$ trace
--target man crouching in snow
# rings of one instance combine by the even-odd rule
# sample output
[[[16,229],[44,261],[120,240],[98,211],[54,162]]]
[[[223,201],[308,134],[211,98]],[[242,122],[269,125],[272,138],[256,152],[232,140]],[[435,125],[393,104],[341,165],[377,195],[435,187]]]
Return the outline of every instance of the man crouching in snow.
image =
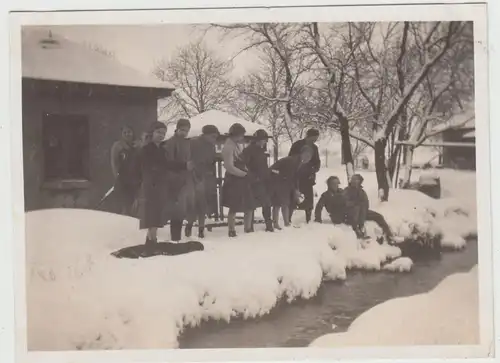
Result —
[[[315,221],[321,223],[321,213],[323,208],[326,208],[331,218],[333,224],[348,224],[352,227],[358,238],[366,238],[365,229],[365,221],[372,221],[376,223],[381,227],[388,242],[392,242],[393,238],[392,232],[385,219],[381,214],[369,209],[369,202],[368,197],[362,186],[363,178],[360,174],[356,174],[351,177],[349,185],[343,190],[339,188],[340,180],[335,176],[328,178],[327,183],[328,189],[321,197],[317,204],[315,212]]]

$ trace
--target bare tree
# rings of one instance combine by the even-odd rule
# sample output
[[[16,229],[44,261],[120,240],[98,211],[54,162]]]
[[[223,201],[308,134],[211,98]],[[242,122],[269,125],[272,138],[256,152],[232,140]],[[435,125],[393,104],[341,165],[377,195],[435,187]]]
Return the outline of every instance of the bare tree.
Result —
[[[273,143],[273,155],[276,160],[278,158],[279,144],[285,141],[292,141],[301,134],[303,125],[296,116],[287,123],[281,108],[282,104],[280,100],[284,96],[283,94],[286,87],[286,73],[282,62],[274,50],[268,46],[263,46],[259,56],[261,62],[260,66],[255,72],[251,73],[239,81],[237,85],[238,96],[239,101],[235,102],[235,107],[240,109],[235,111],[241,116],[254,122],[257,121],[266,126],[271,135]],[[297,84],[291,95],[292,112],[295,114],[298,103],[297,99],[300,88]]]
[[[373,147],[375,146],[369,139],[357,131],[365,128],[358,125],[363,125],[362,120],[366,113],[358,104],[354,90],[354,83],[348,76],[354,60],[355,44],[360,43],[359,39],[354,39],[350,28],[346,24],[332,25],[322,31],[318,23],[302,24],[301,48],[316,58],[317,74],[318,79],[313,88],[312,96],[308,98],[310,105],[305,108],[311,117],[315,118],[319,125],[324,125],[339,132],[341,137],[342,163],[346,165],[346,171],[348,179],[354,172],[354,160],[351,142],[351,138]],[[352,47],[347,47],[348,42]]]
[[[301,24],[289,23],[261,23],[257,24],[247,23],[225,25],[215,24],[211,27],[222,31],[225,36],[244,37],[248,44],[237,53],[235,57],[252,49],[259,49],[265,52],[264,64],[271,68],[271,72],[275,72],[278,77],[274,81],[280,88],[264,87],[258,76],[253,75],[253,79],[247,82],[244,93],[259,98],[268,105],[272,122],[275,128],[280,123],[280,128],[271,132],[281,134],[281,130],[285,130],[289,140],[294,141],[296,134],[295,128],[298,124],[295,112],[295,102],[303,90],[302,82],[309,71],[313,60],[296,46],[298,41],[297,35],[301,28]],[[261,91],[250,88],[260,85]],[[279,121],[282,117],[283,122]]]
[[[463,40],[462,35],[467,26],[464,22],[434,23],[427,23],[416,31],[411,39],[411,25],[408,21],[403,24],[395,23],[389,23],[380,51],[376,51],[373,46],[374,25],[367,28],[353,25],[354,31],[363,36],[365,40],[362,46],[357,46],[355,53],[355,72],[352,76],[356,82],[358,90],[372,109],[373,113],[372,122],[374,134],[375,154],[375,163],[380,199],[384,201],[388,199],[390,180],[400,157],[401,144],[395,144],[396,138],[404,137],[408,132],[409,127],[407,110],[411,102],[415,99],[426,80],[434,71],[441,68],[451,50]],[[420,40],[420,57],[416,57],[412,51]],[[390,143],[393,149],[387,158],[387,148]],[[397,77],[390,77],[393,73]]]
[[[408,122],[407,133],[404,138],[407,142],[404,151],[404,173],[401,186],[406,187],[410,184],[413,156],[415,149],[430,139],[434,139],[450,127],[459,127],[469,122],[474,116],[473,107],[474,85],[474,60],[472,23],[466,23],[459,38],[443,58],[442,62],[429,73],[420,88],[418,96],[413,98],[409,103],[408,110]],[[420,64],[426,62],[423,56],[422,42],[417,24],[412,24],[412,32],[415,38],[415,46]]]
[[[215,109],[222,110],[227,110],[234,97],[234,89],[229,78],[232,71],[232,62],[220,59],[200,41],[196,41],[178,50],[172,61],[164,59],[157,64],[153,72],[159,79],[172,83],[176,88],[172,96],[168,98],[162,108],[161,113],[166,115],[169,121],[181,117],[189,118],[206,111]]]

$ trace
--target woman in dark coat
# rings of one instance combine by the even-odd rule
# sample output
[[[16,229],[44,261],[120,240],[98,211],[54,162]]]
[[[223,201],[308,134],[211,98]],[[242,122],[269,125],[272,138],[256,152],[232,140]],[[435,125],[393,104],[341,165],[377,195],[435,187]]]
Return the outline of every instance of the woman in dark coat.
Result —
[[[223,206],[229,208],[228,217],[228,233],[229,237],[236,237],[235,222],[236,213],[240,212],[244,212],[244,227],[245,231],[250,231],[252,213],[255,207],[251,192],[249,181],[247,168],[243,159],[242,154],[244,148],[243,143],[246,130],[241,124],[235,123],[230,128],[228,137],[222,149],[222,155],[224,166],[226,171],[222,188],[222,202]]]
[[[302,148],[306,145],[311,146],[313,154],[310,161],[301,168],[301,172],[299,176],[299,192],[304,195],[304,200],[300,203],[292,203],[290,215],[290,222],[294,210],[297,208],[305,211],[306,217],[306,222],[309,223],[311,219],[314,206],[314,193],[313,188],[316,183],[316,174],[320,169],[321,164],[320,160],[318,147],[315,143],[317,142],[319,135],[319,131],[315,129],[309,129],[306,134],[305,138],[294,143],[291,148],[289,154],[290,156],[300,154]]]
[[[313,150],[310,146],[305,145],[299,154],[295,154],[281,159],[271,166],[271,187],[272,189],[271,200],[273,207],[273,220],[274,228],[280,230],[279,219],[279,213],[281,209],[285,227],[290,226],[290,207],[298,199],[299,193],[299,177],[301,169],[310,161],[313,154]]]
[[[170,228],[172,241],[180,241],[181,239],[183,221],[188,217],[188,215],[194,213],[195,205],[194,183],[193,172],[188,170],[170,170],[168,173],[168,182],[167,187],[169,191],[169,199],[166,206],[168,219],[170,219]],[[177,123],[174,135],[163,144],[167,159],[172,162],[185,163],[191,161],[191,148],[190,141],[187,137],[191,127],[189,120],[185,119],[180,119]]]
[[[252,193],[256,203],[255,208],[261,207],[266,226],[266,231],[270,233],[274,231],[271,215],[270,182],[270,175],[271,173],[268,164],[268,157],[265,149],[268,139],[268,135],[266,131],[262,129],[258,129],[253,136],[254,138],[248,147],[243,150],[243,158],[250,174],[250,180]],[[252,212],[252,225],[250,231],[253,232],[253,226],[254,216]]]
[[[157,242],[157,229],[164,227],[166,223],[165,210],[165,206],[169,196],[167,187],[168,181],[168,171],[173,170],[186,170],[193,167],[189,163],[170,161],[166,158],[165,151],[161,145],[167,130],[166,125],[160,122],[154,122],[149,129],[151,135],[150,142],[142,148],[140,155],[141,175],[142,180],[139,200],[140,216],[140,229],[147,229],[146,245],[150,245]]]
[[[128,126],[123,126],[121,133],[121,139],[113,144],[111,151],[111,166],[115,181],[113,194],[117,203],[117,212],[126,215],[133,216],[132,210],[140,185],[140,171],[138,165],[139,149],[134,146],[134,131]]]
[[[202,129],[202,135],[191,140],[191,155],[194,167],[193,172],[194,180],[195,202],[195,209],[188,217],[188,223],[185,229],[186,237],[190,237],[192,233],[192,228],[194,221],[198,220],[198,238],[204,238],[205,219],[209,211],[208,205],[211,195],[217,192],[215,169],[216,155],[215,145],[219,134],[217,127],[212,125],[205,125]]]

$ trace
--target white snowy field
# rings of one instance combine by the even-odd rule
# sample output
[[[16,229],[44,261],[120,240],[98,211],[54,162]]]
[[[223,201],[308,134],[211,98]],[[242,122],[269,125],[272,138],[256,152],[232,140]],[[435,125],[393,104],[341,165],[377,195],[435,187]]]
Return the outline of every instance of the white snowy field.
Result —
[[[470,272],[451,275],[447,277],[430,292],[413,296],[389,300],[370,309],[358,317],[345,333],[334,333],[322,336],[311,343],[310,347],[321,348],[326,348],[354,346],[404,346],[427,345],[474,345],[479,344],[479,314],[478,291],[478,274],[476,265]]]
[[[353,268],[369,270],[409,271],[412,260],[400,257],[400,248],[369,242],[362,248],[349,228],[335,227],[329,224],[312,224],[283,230],[272,235],[259,230],[251,235],[240,234],[237,239],[228,239],[226,228],[215,228],[204,241],[205,251],[179,256],[161,256],[138,260],[116,259],[109,254],[119,248],[144,243],[144,231],[138,231],[138,223],[135,219],[96,211],[58,209],[26,213],[28,332],[28,348],[34,350],[176,348],[178,336],[184,327],[198,324],[205,319],[223,319],[227,321],[236,316],[251,318],[267,314],[279,301],[313,297],[324,280],[346,279],[346,270]],[[462,199],[455,197],[455,188],[452,196],[437,201],[415,191],[392,191],[390,202],[381,205],[373,201],[373,208],[383,213],[393,229],[402,237],[410,237],[414,233],[442,234],[446,244],[458,248],[465,247],[464,237],[476,232],[475,209],[470,209]],[[456,182],[459,172],[439,171]],[[332,171],[326,170],[318,179],[318,186]],[[160,238],[168,239],[167,229],[160,231]],[[371,178],[365,176],[369,187]],[[298,212],[297,223],[301,217]]]

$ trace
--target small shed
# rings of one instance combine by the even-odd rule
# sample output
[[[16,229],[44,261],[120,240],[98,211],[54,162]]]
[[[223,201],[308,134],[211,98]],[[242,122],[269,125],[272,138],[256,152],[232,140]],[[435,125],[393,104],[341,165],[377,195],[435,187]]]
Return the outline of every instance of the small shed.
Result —
[[[447,146],[443,146],[442,156],[443,166],[446,168],[462,169],[469,170],[475,170],[476,166],[476,158],[475,147]],[[453,122],[460,125],[457,126],[452,126],[446,129],[442,134],[442,141],[445,143],[450,142],[454,142],[475,145],[475,117],[466,114],[459,117],[461,118],[465,117],[468,118],[466,122]]]
[[[218,128],[221,135],[217,143],[216,148],[219,156],[216,165],[217,189],[215,192],[218,198],[214,198],[212,209],[215,220],[220,220],[224,219],[224,212],[221,197],[221,192],[224,175],[223,162],[220,153],[225,142],[228,136],[229,129],[233,123],[240,123],[246,130],[245,141],[247,146],[253,138],[252,135],[259,129],[265,128],[264,126],[259,124],[250,122],[225,112],[217,110],[210,110],[197,115],[190,119],[191,125],[190,137],[195,137],[201,135],[203,126],[210,124],[215,126]]]
[[[173,90],[172,86],[122,64],[116,60],[80,44],[54,34],[46,28],[27,28],[22,31],[22,108],[25,211],[49,208],[95,208],[101,198],[114,183],[110,165],[110,147],[120,136],[120,130],[123,125],[130,125],[137,134],[145,130],[151,122],[157,120],[157,99],[168,97]]]

